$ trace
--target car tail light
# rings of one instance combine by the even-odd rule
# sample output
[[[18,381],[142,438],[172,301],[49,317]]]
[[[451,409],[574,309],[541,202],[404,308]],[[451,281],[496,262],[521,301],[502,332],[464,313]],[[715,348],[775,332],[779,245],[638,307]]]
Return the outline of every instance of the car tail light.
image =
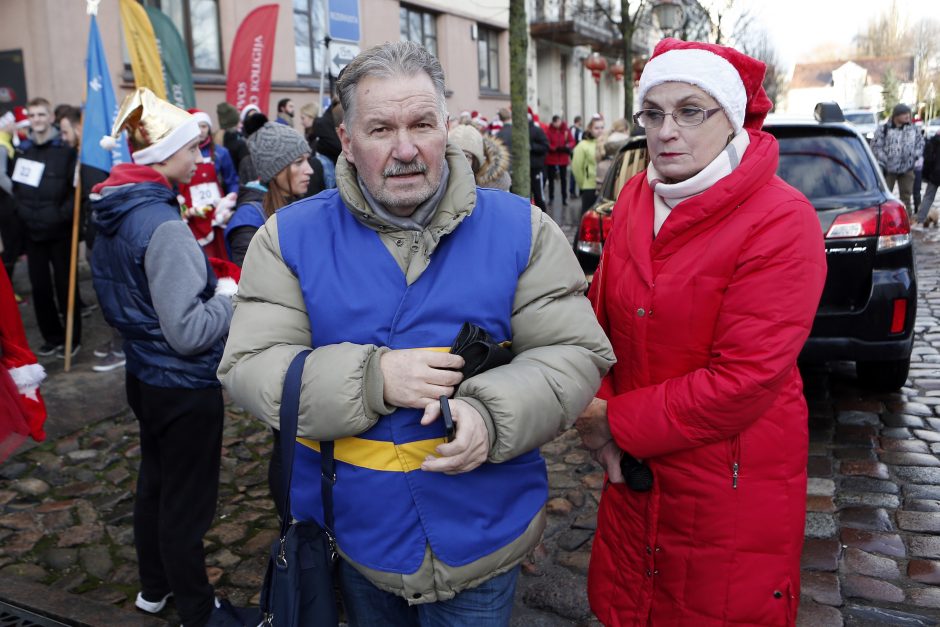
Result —
[[[907,309],[907,301],[904,299],[895,299],[893,303],[893,312],[890,333],[894,334],[903,332],[905,324]]]
[[[577,246],[579,251],[597,255],[601,254],[606,232],[604,221],[604,216],[594,211],[588,211],[582,216],[579,232],[578,242]]]
[[[880,228],[877,249],[882,250],[892,249],[910,244],[912,239],[909,219],[905,206],[897,201],[888,201],[881,206]]]
[[[826,239],[853,238],[876,236],[878,232],[878,207],[873,207],[867,208],[842,214],[836,218],[826,235]]]
[[[877,250],[882,251],[910,244],[911,240],[911,231],[909,221],[905,207],[896,201],[889,201],[878,207],[871,207],[842,214],[836,218],[826,235],[826,239],[857,238],[878,236]]]

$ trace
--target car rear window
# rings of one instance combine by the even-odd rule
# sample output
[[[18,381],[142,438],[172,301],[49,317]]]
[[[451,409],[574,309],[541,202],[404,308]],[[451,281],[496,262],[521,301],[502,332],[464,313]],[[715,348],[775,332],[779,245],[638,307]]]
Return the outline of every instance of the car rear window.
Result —
[[[816,133],[794,134],[790,130],[786,134],[774,132],[778,139],[780,151],[780,157],[777,174],[802,192],[812,202],[839,197],[847,200],[853,197],[869,196],[878,189],[878,180],[871,160],[860,139],[856,135],[840,134],[820,134]]]
[[[877,121],[873,113],[866,112],[864,113],[845,113],[844,116],[847,121],[854,124],[876,124]]]

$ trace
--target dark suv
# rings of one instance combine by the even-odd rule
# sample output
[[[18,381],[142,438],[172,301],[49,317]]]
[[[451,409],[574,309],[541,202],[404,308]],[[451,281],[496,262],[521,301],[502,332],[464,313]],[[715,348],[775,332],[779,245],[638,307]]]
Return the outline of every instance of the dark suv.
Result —
[[[825,237],[828,271],[825,287],[809,339],[801,354],[801,361],[854,360],[860,385],[865,389],[887,391],[899,389],[907,379],[912,349],[917,290],[909,218],[903,205],[889,192],[866,140],[850,125],[844,122],[835,104],[827,106],[818,116],[821,120],[769,117],[763,128],[777,138],[780,149],[779,176],[805,194],[815,208]],[[619,151],[602,186],[598,190],[598,204],[583,216],[574,248],[585,272],[590,275],[596,267],[608,230],[613,202],[626,180],[645,166],[646,150],[644,138],[635,138]]]

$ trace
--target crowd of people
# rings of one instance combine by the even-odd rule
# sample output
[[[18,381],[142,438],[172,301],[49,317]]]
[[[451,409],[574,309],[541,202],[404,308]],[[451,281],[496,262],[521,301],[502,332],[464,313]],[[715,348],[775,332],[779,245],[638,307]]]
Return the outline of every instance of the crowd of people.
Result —
[[[651,165],[627,183],[615,206],[617,217],[590,291],[567,238],[545,209],[545,194],[566,204],[577,192],[588,207],[607,158],[630,136],[628,122],[575,118],[570,127],[557,115],[545,126],[529,111],[532,199],[510,194],[511,112],[501,108],[492,125],[471,112],[448,118],[442,65],[425,47],[409,42],[385,43],[357,55],[337,81],[338,98],[320,115],[306,104],[299,109],[304,134],[293,129],[294,102],[280,101],[274,122],[256,108],[219,104],[216,125],[205,111],[183,111],[141,87],[124,100],[105,146],[115,146],[126,132],[133,160],[102,174],[76,169],[76,144],[82,141],[74,114],[57,115],[42,98],[28,103],[30,133],[1,151],[16,162],[6,193],[18,231],[4,230],[16,261],[25,246],[44,355],[63,351],[63,268],[68,264],[73,186],[81,179],[86,242],[98,304],[114,335],[105,355],[124,365],[127,400],[140,426],[141,458],[133,518],[140,583],[137,608],[161,613],[172,596],[185,627],[259,625],[258,609],[234,607],[217,597],[206,576],[202,539],[216,514],[224,411],[222,391],[270,429],[278,452],[286,371],[304,353],[289,510],[275,515],[326,525],[324,485],[331,485],[331,536],[339,557],[335,576],[350,626],[509,625],[520,565],[540,541],[547,522],[548,475],[539,448],[573,425],[605,475],[588,583],[590,606],[603,624],[795,625],[806,494],[807,414],[796,358],[809,333],[827,267],[815,210],[802,195],[775,176],[779,148],[773,136],[759,130],[771,104],[761,86],[765,64],[727,47],[666,39],[657,46],[640,79],[635,124],[644,129]],[[22,362],[10,362],[2,389],[35,400],[37,382],[13,375]],[[282,503],[280,455],[270,458],[269,479],[275,503]]]

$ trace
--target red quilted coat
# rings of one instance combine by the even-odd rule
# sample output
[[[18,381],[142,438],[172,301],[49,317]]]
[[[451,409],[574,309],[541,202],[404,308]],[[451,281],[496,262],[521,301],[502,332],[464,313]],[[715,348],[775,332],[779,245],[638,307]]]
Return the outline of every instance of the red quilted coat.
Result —
[[[826,264],[820,223],[806,198],[775,175],[779,155],[775,138],[761,131],[749,131],[751,142],[739,167],[704,193],[678,204],[653,240],[653,198],[644,172],[629,180],[616,203],[614,226],[590,295],[619,359],[598,395],[608,399],[608,417],[616,444],[636,457],[647,461],[654,475],[654,490],[637,494],[621,484],[607,484],[602,496],[589,573],[589,596],[592,609],[604,625],[711,626],[794,625],[799,598],[799,567],[804,528],[808,444],[807,409],[795,360],[808,335],[824,284]]]

